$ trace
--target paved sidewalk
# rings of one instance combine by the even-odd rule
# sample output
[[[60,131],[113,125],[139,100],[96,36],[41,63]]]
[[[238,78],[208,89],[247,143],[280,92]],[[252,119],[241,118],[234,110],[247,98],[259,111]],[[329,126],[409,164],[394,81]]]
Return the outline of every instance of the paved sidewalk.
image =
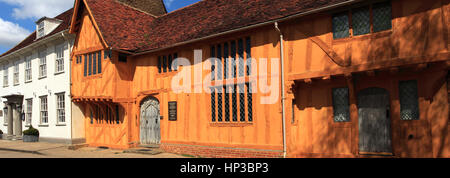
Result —
[[[76,150],[69,150],[68,147],[70,145],[40,142],[34,143],[25,143],[21,141],[0,140],[0,158],[186,158],[179,155],[167,153],[163,153],[154,155],[141,154],[131,153],[126,153],[122,150],[115,150],[107,149],[93,148],[87,147]]]

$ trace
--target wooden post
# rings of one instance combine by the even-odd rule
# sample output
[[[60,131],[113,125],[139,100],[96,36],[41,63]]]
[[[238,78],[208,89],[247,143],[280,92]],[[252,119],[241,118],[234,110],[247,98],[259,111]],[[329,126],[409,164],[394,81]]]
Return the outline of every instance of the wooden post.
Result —
[[[354,80],[351,74],[346,74],[345,76],[349,90],[350,113],[350,119],[352,123],[352,139],[351,137],[352,143],[351,149],[353,153],[353,154],[357,155],[358,154],[359,140],[358,115],[357,100]]]

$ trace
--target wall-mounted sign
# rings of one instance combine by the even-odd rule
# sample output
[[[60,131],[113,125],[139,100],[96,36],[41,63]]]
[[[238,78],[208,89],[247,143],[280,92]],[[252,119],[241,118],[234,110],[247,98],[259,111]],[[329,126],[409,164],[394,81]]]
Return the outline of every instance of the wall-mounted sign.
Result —
[[[171,101],[173,102],[169,102],[168,105],[168,109],[169,121],[176,121],[177,119],[177,102],[175,101]]]

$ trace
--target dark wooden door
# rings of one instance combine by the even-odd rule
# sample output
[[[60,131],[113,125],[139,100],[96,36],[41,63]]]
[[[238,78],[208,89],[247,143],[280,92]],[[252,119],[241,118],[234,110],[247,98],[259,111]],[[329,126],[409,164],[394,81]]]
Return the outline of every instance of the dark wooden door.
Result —
[[[160,108],[158,100],[157,100],[153,98],[149,98],[143,102],[141,106],[140,131],[140,143],[144,145],[151,144],[159,144],[161,139],[160,132]]]
[[[380,88],[369,88],[362,91],[358,94],[359,122],[359,150],[361,154],[368,153],[392,153],[391,136],[390,106],[389,101],[389,94],[387,90]]]

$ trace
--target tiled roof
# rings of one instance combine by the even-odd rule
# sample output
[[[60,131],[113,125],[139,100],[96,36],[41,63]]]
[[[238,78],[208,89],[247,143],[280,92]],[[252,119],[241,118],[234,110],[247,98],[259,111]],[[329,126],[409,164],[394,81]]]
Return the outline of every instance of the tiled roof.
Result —
[[[334,4],[347,1],[349,0],[204,0],[200,2],[157,18],[148,28],[153,29],[146,38],[147,43],[138,50],[143,51],[167,47],[174,44],[199,38],[223,32],[273,20],[291,15]]]
[[[45,36],[38,39],[36,39],[36,31],[35,31],[32,33],[30,35],[17,45],[8,51],[0,55],[0,57],[2,57],[12,53],[28,46],[32,44],[47,38],[53,35],[68,29],[70,25],[70,21],[73,13],[73,9],[70,9],[57,16],[54,18],[57,19],[64,21],[50,33]]]
[[[257,24],[324,7],[344,2],[351,0],[204,0],[173,12],[155,18],[147,14],[124,5],[114,0],[86,0],[91,11],[108,45],[114,48],[136,52],[141,52],[168,47],[175,44],[192,40],[224,32]]]
[[[125,5],[114,0],[86,0],[86,1],[103,37],[108,45],[114,48],[124,50],[128,50],[132,51],[138,48],[142,42],[140,39],[151,31],[151,28],[148,28],[148,25],[152,23],[155,18],[154,16],[148,14]]]
[[[136,8],[143,11],[156,16],[159,16],[167,13],[163,0],[116,0],[118,1],[126,4],[134,8]]]

